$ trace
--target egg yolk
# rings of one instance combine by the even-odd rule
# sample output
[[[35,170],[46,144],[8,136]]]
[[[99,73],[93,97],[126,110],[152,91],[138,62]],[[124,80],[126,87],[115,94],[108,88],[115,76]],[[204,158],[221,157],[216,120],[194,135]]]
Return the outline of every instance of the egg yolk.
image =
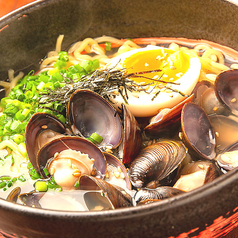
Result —
[[[161,80],[167,82],[173,82],[177,80],[187,71],[190,66],[189,57],[181,51],[175,51],[168,49],[161,48],[161,49],[154,50],[140,51],[134,54],[127,58],[123,62],[123,68],[126,68],[128,74],[132,74],[132,73],[136,74],[136,77],[131,77],[132,80],[138,83],[154,84],[158,84]],[[153,72],[143,73],[147,71],[152,71],[154,70],[162,70],[159,72]]]

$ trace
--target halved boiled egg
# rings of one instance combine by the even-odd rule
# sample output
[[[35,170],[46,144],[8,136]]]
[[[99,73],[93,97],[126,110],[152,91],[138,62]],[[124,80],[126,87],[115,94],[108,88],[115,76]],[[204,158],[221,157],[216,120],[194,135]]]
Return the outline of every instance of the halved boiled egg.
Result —
[[[156,46],[146,46],[148,47],[134,50],[124,53],[112,59],[112,61],[106,66],[109,68],[115,67],[117,69],[126,69],[126,74],[135,74],[129,78],[147,90],[136,90],[131,92],[127,90],[128,95],[127,104],[120,94],[113,95],[112,100],[116,105],[120,106],[122,103],[126,105],[131,112],[137,117],[147,117],[156,115],[162,108],[171,108],[183,100],[186,95],[190,95],[197,83],[200,74],[201,64],[198,57],[189,55],[183,51],[173,51],[173,50]]]

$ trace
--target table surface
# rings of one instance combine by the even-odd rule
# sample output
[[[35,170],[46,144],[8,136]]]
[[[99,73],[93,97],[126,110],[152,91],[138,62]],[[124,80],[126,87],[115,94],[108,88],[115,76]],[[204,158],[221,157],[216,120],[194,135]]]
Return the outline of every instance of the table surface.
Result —
[[[1,17],[10,12],[22,6],[31,2],[33,2],[33,0],[0,0],[0,17]]]
[[[0,17],[1,17],[14,10],[20,7],[24,6],[24,5],[34,1],[35,0],[0,0]],[[238,227],[232,231],[227,235],[224,237],[229,238],[238,238]]]

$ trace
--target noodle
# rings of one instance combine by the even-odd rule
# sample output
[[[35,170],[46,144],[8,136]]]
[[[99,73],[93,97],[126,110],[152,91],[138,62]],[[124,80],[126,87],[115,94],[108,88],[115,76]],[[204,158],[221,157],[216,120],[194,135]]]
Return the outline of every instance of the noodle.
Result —
[[[21,71],[15,78],[14,75],[14,70],[10,70],[8,71],[9,81],[11,82],[1,81],[0,82],[0,86],[4,87],[6,92],[7,93],[5,93],[7,97],[9,93],[16,85],[18,80],[22,78],[24,75],[23,71],[22,73]]]
[[[64,38],[64,35],[60,35],[57,39],[56,44],[56,50],[55,50],[57,53],[61,51],[63,38]]]

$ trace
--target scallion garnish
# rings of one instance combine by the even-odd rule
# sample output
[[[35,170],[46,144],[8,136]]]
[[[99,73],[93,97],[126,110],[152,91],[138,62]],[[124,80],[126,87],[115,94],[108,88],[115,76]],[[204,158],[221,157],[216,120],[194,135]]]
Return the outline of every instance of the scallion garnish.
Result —
[[[36,181],[34,185],[36,191],[41,192],[45,192],[49,189],[48,188],[46,181]]]

